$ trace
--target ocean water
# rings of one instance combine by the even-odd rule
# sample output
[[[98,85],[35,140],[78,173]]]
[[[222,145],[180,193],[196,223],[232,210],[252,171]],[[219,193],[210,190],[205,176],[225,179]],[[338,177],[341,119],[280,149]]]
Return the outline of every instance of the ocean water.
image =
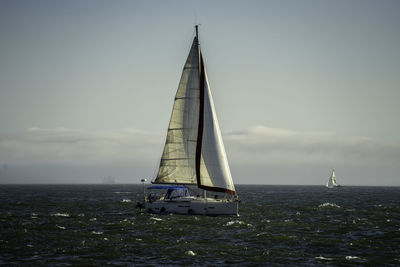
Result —
[[[159,215],[146,214],[135,208],[136,201],[142,198],[141,185],[1,185],[0,190],[0,265],[14,265],[33,266],[42,265],[61,266],[76,265],[95,266],[114,265],[155,266],[159,265],[168,266],[321,266],[329,265],[352,266],[366,265],[373,266],[400,266],[400,187],[343,187],[337,190],[330,190],[320,186],[272,186],[238,185],[237,190],[240,200],[240,216],[211,217],[203,216]]]

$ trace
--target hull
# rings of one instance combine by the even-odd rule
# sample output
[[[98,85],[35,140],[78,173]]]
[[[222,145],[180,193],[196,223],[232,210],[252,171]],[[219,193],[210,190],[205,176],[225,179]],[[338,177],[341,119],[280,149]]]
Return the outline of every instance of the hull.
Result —
[[[327,188],[336,188],[341,187],[341,185],[326,185]]]
[[[161,214],[168,214],[170,213],[188,215],[238,215],[238,201],[232,200],[206,198],[185,197],[167,200],[159,200],[151,202],[146,201],[145,206],[146,211],[150,213]]]

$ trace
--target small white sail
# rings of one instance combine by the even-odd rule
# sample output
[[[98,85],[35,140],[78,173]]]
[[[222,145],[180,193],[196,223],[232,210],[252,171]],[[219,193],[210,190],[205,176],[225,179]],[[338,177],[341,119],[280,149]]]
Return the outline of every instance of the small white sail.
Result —
[[[326,185],[326,187],[331,188],[337,187],[340,186],[337,182],[336,175],[334,170],[332,170],[332,173]]]

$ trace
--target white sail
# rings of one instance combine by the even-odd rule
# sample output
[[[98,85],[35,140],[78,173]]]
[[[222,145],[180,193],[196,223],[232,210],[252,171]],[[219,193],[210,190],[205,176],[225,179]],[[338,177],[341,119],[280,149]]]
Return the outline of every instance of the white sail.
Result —
[[[205,69],[203,67],[204,75],[204,123],[201,152],[200,173],[200,187],[208,190],[225,192],[235,194],[235,189],[230,171],[226,154],[223,143],[222,136],[220,130],[211,93]]]
[[[335,186],[339,186],[338,185],[336,178],[335,172],[333,169],[331,177],[332,184]]]
[[[168,129],[167,138],[162,156],[158,173],[154,183],[197,184],[195,168],[195,159],[197,142],[200,95],[199,82],[199,50],[197,37],[195,37],[183,70],[181,78],[175,98],[173,109]]]
[[[337,183],[335,171],[333,170],[331,175],[326,185],[326,187],[331,188],[341,186]]]
[[[197,35],[193,42],[189,55],[185,64],[176,95],[168,131],[167,138],[155,183],[182,184],[196,184],[200,188],[207,190],[236,194],[226,155],[211,93],[199,45]]]

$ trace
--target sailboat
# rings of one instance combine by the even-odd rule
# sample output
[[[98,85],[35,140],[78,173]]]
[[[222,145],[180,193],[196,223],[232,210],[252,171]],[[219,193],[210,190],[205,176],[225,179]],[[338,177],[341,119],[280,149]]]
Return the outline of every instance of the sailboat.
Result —
[[[332,188],[339,187],[341,186],[337,183],[336,176],[334,169],[333,168],[332,172],[331,176],[330,176],[328,181],[326,185],[327,188]]]
[[[199,43],[198,24],[195,28],[196,34],[192,43],[190,51],[184,66],[174,101],[165,144],[156,178],[152,182],[152,186],[146,189],[151,192],[144,200],[144,206],[147,212],[154,213],[194,214],[207,215],[238,215],[238,200],[227,159],[206,72],[205,65]],[[193,188],[201,193],[191,194],[189,189]],[[163,191],[160,195],[154,192]]]

